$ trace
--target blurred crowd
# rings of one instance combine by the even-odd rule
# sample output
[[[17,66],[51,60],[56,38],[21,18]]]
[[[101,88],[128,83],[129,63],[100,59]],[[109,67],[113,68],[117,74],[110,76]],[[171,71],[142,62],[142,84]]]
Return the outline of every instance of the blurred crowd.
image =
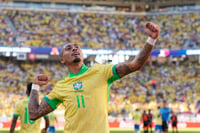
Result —
[[[162,100],[166,100],[169,102],[169,106],[176,112],[194,112],[194,105],[196,101],[200,95],[200,79],[198,78],[200,74],[200,66],[197,64],[181,64],[177,65],[173,64],[151,64],[149,63],[139,71],[131,74],[127,76],[120,80],[114,82],[111,86],[109,96],[109,117],[116,118],[120,118],[129,117],[131,111],[137,108],[146,109],[156,109],[156,107],[162,103]],[[33,81],[34,73],[43,73],[48,75],[50,79],[50,83],[42,88],[41,93],[41,99],[45,95],[49,93],[52,89],[55,82],[64,78],[68,75],[66,68],[62,67],[60,63],[40,62],[28,62],[6,61],[0,60],[0,120],[7,120],[11,118],[13,112],[13,108],[17,100],[25,97],[25,89],[27,82]]]
[[[15,42],[15,40],[12,40],[17,37],[15,36],[13,31],[9,23],[8,22],[8,18],[7,16],[2,14],[1,12],[0,15],[0,46],[12,46],[16,45]]]
[[[200,81],[198,77],[200,73],[199,69],[199,65],[186,65],[182,64],[182,65],[167,64],[163,65],[159,64],[153,65],[146,65],[142,70],[127,76],[121,80],[114,82],[111,88],[109,108],[109,112],[111,116],[120,117],[125,117],[129,115],[131,109],[136,108],[147,110],[149,109],[154,110],[159,106],[163,107],[162,106],[162,101],[166,99],[169,103],[169,106],[174,110],[172,111],[178,112],[193,113],[195,109],[195,105],[196,101],[200,95],[200,91],[199,84],[200,86]]]
[[[199,12],[179,14],[147,15],[149,16],[137,15],[109,14],[79,13],[65,12],[55,12],[12,10],[4,10],[0,12],[0,46],[38,47],[36,46],[47,47],[60,47],[67,42],[74,42],[85,48],[90,48],[97,49],[101,48],[108,49],[141,49],[147,38],[143,31],[146,21],[156,22],[161,28],[161,34],[155,46],[157,48],[182,49],[191,48],[200,48],[200,23]],[[198,77],[200,74],[200,67],[198,63],[172,64],[151,64],[149,63],[139,71],[129,75],[122,79],[114,82],[111,86],[109,96],[109,117],[120,118],[128,117],[132,111],[137,108],[146,109],[154,109],[165,99],[167,99],[171,108],[176,112],[193,112],[195,109],[195,103],[200,95],[200,80]],[[60,63],[50,62],[22,62],[14,60],[6,61],[0,59],[0,121],[5,121],[10,120],[13,112],[13,108],[17,100],[25,97],[25,89],[27,83],[33,80],[35,73],[43,73],[48,75],[50,79],[50,83],[41,89],[41,98],[52,90],[54,84],[58,81],[68,76],[67,71]]]
[[[59,47],[68,42],[74,42],[80,45],[85,48],[91,48],[96,49],[100,48],[125,49],[137,49],[141,48],[146,41],[147,37],[144,33],[144,27],[146,22],[149,21],[157,23],[161,29],[161,34],[157,44],[155,47],[158,48],[181,49],[188,48],[196,48],[200,47],[200,34],[198,34],[200,31],[200,25],[199,12],[188,13],[182,14],[172,14],[142,15],[106,14],[83,13],[61,12],[50,12],[27,10],[26,11],[20,10],[5,10],[0,13],[1,20],[0,35],[1,40],[0,44],[6,46],[31,46],[52,47],[56,46]]]

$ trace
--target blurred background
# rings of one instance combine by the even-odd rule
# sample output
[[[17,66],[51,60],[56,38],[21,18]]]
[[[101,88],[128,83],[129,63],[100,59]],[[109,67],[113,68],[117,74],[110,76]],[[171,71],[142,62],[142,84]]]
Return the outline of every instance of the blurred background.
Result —
[[[41,98],[51,91],[55,82],[68,76],[66,68],[60,64],[59,59],[60,47],[68,42],[74,42],[81,46],[84,54],[86,66],[91,66],[96,63],[113,64],[131,60],[137,55],[139,50],[143,47],[147,38],[143,31],[146,21],[154,22],[159,25],[161,29],[160,36],[150,57],[144,67],[139,71],[129,75],[122,79],[114,82],[110,88],[109,113],[109,123],[111,127],[124,128],[133,128],[133,122],[131,114],[137,107],[143,110],[155,110],[158,105],[162,106],[162,101],[166,99],[169,105],[178,116],[179,124],[179,128],[197,127],[200,128],[200,115],[196,114],[196,103],[200,98],[200,13],[200,0],[0,0],[0,102],[0,128],[9,128],[10,126],[14,106],[17,101],[25,97],[25,89],[27,82],[31,82],[36,73],[42,73],[47,74],[50,78],[50,83],[42,88]],[[62,128],[64,124],[64,119],[63,117],[64,109],[61,105],[55,112],[58,119],[56,127]]]

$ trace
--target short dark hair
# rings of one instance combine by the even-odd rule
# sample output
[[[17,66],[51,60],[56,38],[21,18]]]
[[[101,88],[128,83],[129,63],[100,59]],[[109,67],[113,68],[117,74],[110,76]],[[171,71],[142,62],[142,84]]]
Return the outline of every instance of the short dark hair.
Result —
[[[74,44],[76,43],[69,42],[67,43],[66,43],[61,46],[61,50],[59,55],[62,59],[63,55],[63,50],[64,46],[68,45],[69,44]]]
[[[27,85],[27,90],[26,88],[27,95],[30,95],[32,87],[32,82],[29,82]]]

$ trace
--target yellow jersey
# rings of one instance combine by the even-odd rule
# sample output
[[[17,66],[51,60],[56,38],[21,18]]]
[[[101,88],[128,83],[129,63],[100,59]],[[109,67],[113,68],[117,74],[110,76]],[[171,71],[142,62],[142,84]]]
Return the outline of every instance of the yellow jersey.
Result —
[[[53,89],[44,99],[54,110],[61,102],[65,108],[65,120],[64,133],[109,133],[108,116],[108,110],[109,90],[109,86],[114,80],[120,79],[116,72],[116,65],[107,65],[97,64],[90,68],[87,68],[84,64],[78,74],[74,74],[69,72],[69,77],[65,78],[64,80],[58,81]]]
[[[15,116],[19,116],[20,118],[21,124],[20,133],[41,133],[40,125],[41,119],[35,120],[37,121],[33,120],[34,121],[30,120],[30,119],[28,111],[28,106],[29,98],[27,98],[29,97],[25,98],[17,102],[15,106],[14,113],[13,115]]]
[[[50,113],[49,114],[49,118],[50,122],[49,126],[55,126],[56,121],[56,117],[54,113],[52,112]]]
[[[138,111],[135,111],[133,115],[134,124],[140,125],[140,122],[142,117],[142,113]]]
[[[159,110],[157,110],[153,112],[153,114],[155,121],[155,125],[162,125],[162,117]]]

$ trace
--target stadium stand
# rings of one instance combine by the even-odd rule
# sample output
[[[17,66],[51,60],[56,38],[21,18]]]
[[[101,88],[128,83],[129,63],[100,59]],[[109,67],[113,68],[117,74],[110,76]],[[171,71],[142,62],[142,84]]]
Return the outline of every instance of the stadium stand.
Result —
[[[200,91],[198,86],[200,85],[200,80],[196,78],[200,75],[200,69],[198,64],[188,65],[182,64],[178,65],[170,64],[153,64],[148,63],[141,71],[128,75],[124,80],[120,80],[113,83],[110,90],[109,113],[110,117],[114,117],[118,118],[123,117],[129,117],[129,114],[133,108],[142,107],[140,108],[146,109],[150,108],[155,109],[157,104],[160,104],[167,96],[171,107],[177,112],[194,112],[194,104],[197,99],[200,95]],[[49,75],[50,79],[50,84],[44,87],[42,91],[43,94],[47,94],[52,88],[54,83],[58,80],[64,78],[64,76],[68,76],[66,70],[62,68],[59,63],[55,63],[43,62],[22,62],[24,63],[9,61],[1,60],[0,71],[1,79],[0,83],[1,87],[1,107],[0,112],[10,118],[12,112],[13,106],[16,101],[15,98],[22,98],[22,94],[24,93],[24,88],[27,82],[32,80],[34,73],[43,73]],[[141,107],[143,102],[145,106]],[[63,75],[64,72],[66,75]]]
[[[145,21],[151,21],[159,24],[161,28],[161,35],[157,44],[155,48],[181,49],[192,48],[198,48],[200,44],[199,34],[200,28],[199,12],[191,12],[183,14],[179,14],[149,15],[133,15],[111,14],[82,13],[60,12],[49,12],[37,11],[5,10],[1,15],[4,19],[5,24],[4,25],[8,27],[13,27],[10,29],[2,29],[5,34],[1,34],[0,37],[5,39],[3,45],[20,46],[24,46],[29,47],[33,46],[52,47],[56,46],[59,47],[68,42],[74,42],[79,44],[84,48],[91,48],[96,49],[100,48],[105,49],[111,48],[112,49],[138,49],[142,47],[146,39],[142,32],[143,26]]]
[[[36,47],[60,47],[67,42],[76,42],[84,48],[103,49],[138,49],[142,47],[146,39],[142,32],[144,22],[151,21],[159,24],[161,28],[161,35],[155,47],[158,49],[162,48],[173,49],[194,49],[200,47],[200,21],[199,17],[200,13],[192,9],[182,12],[180,11],[174,14],[161,12],[156,14],[146,14],[140,15],[132,13],[98,13],[54,11],[55,12],[32,10],[16,10],[4,9],[0,14],[0,46]],[[200,95],[200,80],[197,78],[200,74],[200,67],[198,62],[192,63],[187,63],[191,60],[185,60],[179,64],[167,63],[161,63],[157,62],[153,64],[150,61],[141,71],[128,75],[125,79],[114,82],[110,89],[109,114],[110,119],[115,118],[119,119],[128,118],[132,110],[136,108],[149,109],[155,109],[156,105],[160,104],[163,99],[167,97],[171,107],[176,112],[187,113],[194,112],[195,109],[194,104]],[[54,82],[67,76],[67,71],[58,63],[48,61],[44,62],[30,61],[19,61],[6,58],[0,56],[0,121],[7,121],[11,120],[14,105],[17,99],[21,99],[24,92],[24,88],[27,82],[31,81],[35,73],[42,73],[47,74],[50,78],[50,84],[44,87],[41,93],[46,94],[52,89]],[[175,8],[167,8],[171,11]]]

